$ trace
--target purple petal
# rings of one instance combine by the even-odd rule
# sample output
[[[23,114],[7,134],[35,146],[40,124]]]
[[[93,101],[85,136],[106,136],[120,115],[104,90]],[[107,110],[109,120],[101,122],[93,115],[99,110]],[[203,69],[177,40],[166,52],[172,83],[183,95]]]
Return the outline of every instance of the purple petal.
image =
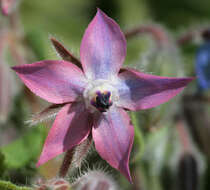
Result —
[[[52,127],[49,132],[48,136],[46,140],[39,160],[37,164],[37,166],[43,164],[49,160],[66,151],[71,149],[75,146],[79,144],[87,138],[90,132],[92,124],[91,118],[89,112],[85,109],[85,105],[81,103],[73,103],[72,105],[68,104],[67,104],[61,109],[56,118]]]
[[[97,14],[91,22],[86,30],[82,40],[80,51],[80,55],[83,68],[87,77],[95,79],[101,78],[105,79],[109,78],[113,74],[117,74],[122,66],[126,53],[126,41],[124,36],[116,22],[107,16],[98,8]]]
[[[31,64],[24,65],[18,66],[13,67],[13,68],[24,83],[32,92],[44,99],[52,103],[60,104],[63,103],[73,101],[80,95],[81,95],[84,89],[86,84],[84,76],[81,70],[76,66],[69,62],[60,60],[53,61],[51,60],[46,60],[44,61],[38,62]]]
[[[127,113],[123,109],[119,108],[112,107],[107,113],[101,114],[99,118],[95,118],[94,123],[94,127],[92,131],[93,137],[95,144],[97,150],[101,157],[105,160],[113,167],[117,169],[131,182],[132,180],[130,175],[129,166],[129,159],[134,137],[134,130],[130,123],[130,119]]]
[[[182,91],[186,85],[195,78],[183,78],[167,77],[163,77],[146,74],[137,71],[133,69],[125,69],[127,70],[119,74],[119,78],[121,79],[121,84],[117,86],[119,91],[120,99],[117,105],[131,110],[135,110],[146,109],[154,107],[166,102]]]

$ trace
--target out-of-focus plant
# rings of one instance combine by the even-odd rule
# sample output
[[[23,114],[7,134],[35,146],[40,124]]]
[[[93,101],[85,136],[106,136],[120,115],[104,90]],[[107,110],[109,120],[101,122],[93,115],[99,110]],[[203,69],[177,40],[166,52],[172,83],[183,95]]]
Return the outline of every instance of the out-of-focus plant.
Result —
[[[184,94],[182,103],[183,107],[184,115],[188,124],[188,126],[196,142],[201,150],[209,157],[210,153],[208,148],[210,131],[210,121],[208,116],[209,112],[209,96],[208,92],[209,86],[209,71],[210,59],[209,42],[210,36],[208,27],[202,27],[194,31],[195,32],[191,31],[185,34],[178,42],[182,45],[191,42],[196,38],[200,38],[201,39],[198,45],[197,51],[196,52],[196,56],[193,56],[195,62],[195,66],[194,66],[197,79],[197,86],[193,93],[189,94]]]
[[[199,91],[204,91],[209,89],[210,87],[210,30],[208,30],[203,33],[204,42],[199,48],[197,52],[196,59],[196,73]]]
[[[14,79],[13,75],[11,74],[10,65],[25,63],[27,62],[24,53],[24,46],[22,42],[22,34],[20,21],[17,12],[18,12],[17,7],[18,0],[1,0],[0,3],[2,11],[6,17],[3,17],[0,21],[1,25],[0,26],[0,124],[4,124],[7,120],[12,107],[13,107],[14,96],[17,94],[18,84]]]
[[[0,189],[3,190],[34,190],[32,188],[28,187],[18,186],[14,184],[12,184],[12,183],[8,181],[4,181],[0,180]]]
[[[5,51],[7,46],[8,38],[7,31],[1,31],[0,34],[0,123],[4,123],[6,120],[10,110],[11,110],[12,100],[11,98],[13,89],[12,87],[13,83],[12,77],[10,74],[9,70],[9,66],[7,63],[5,56]]]
[[[17,185],[13,185],[9,182],[2,182],[4,188],[23,189],[20,185],[38,184],[32,187],[40,190],[51,189],[98,189],[113,189],[114,186],[106,184],[119,183],[119,189],[139,190],[143,189],[162,190],[180,189],[184,190],[201,188],[203,190],[209,190],[208,180],[210,175],[209,168],[209,129],[210,123],[208,117],[209,113],[208,74],[207,67],[208,39],[199,44],[198,40],[208,35],[204,27],[199,27],[195,30],[191,30],[189,23],[194,24],[197,17],[199,24],[204,18],[208,19],[210,2],[190,2],[186,0],[179,0],[170,4],[165,0],[158,1],[150,0],[119,1],[95,0],[91,1],[74,0],[70,1],[64,0],[60,3],[52,0],[38,1],[23,0],[21,6],[17,6],[20,1],[16,0],[0,0],[0,5],[3,15],[0,15],[0,30],[6,32],[5,43],[0,43],[0,141],[3,145],[0,149],[0,179],[9,180]],[[126,34],[128,51],[125,64],[132,68],[137,69],[150,74],[172,76],[197,75],[198,80],[197,87],[193,84],[185,90],[184,94],[170,102],[153,109],[129,113],[135,133],[133,147],[130,160],[130,167],[133,184],[129,184],[120,174],[113,169],[95,152],[91,135],[71,151],[67,151],[62,163],[62,155],[37,169],[34,164],[45,137],[45,128],[36,124],[46,121],[45,125],[49,126],[48,121],[58,115],[64,104],[52,104],[41,112],[36,114],[40,107],[40,101],[26,88],[18,89],[18,96],[14,97],[14,86],[16,87],[16,81],[12,81],[13,75],[8,66],[30,63],[36,60],[50,59],[55,57],[47,40],[50,32],[53,37],[49,38],[61,59],[73,63],[83,71],[81,61],[72,52],[79,49],[79,43],[82,33],[90,19],[95,12],[95,7],[99,7],[115,19],[124,28],[132,26],[131,30],[127,30]],[[112,173],[114,177],[108,176],[101,172],[84,172],[88,167],[93,168],[96,164]],[[35,113],[27,125],[22,122],[28,118],[31,111]],[[70,51],[60,43],[59,39],[72,47]],[[177,35],[179,30],[185,30],[189,27],[186,34]],[[26,129],[29,123],[38,127],[35,129]],[[178,126],[183,126],[189,129],[186,134]],[[195,59],[196,47],[197,49],[197,59],[195,68],[193,67]],[[174,116],[181,115],[181,121]],[[40,175],[44,178],[36,182]],[[186,144],[186,139],[192,142]],[[196,144],[201,151],[197,151]],[[126,71],[121,69],[120,74]],[[145,92],[145,87],[140,91]],[[79,177],[78,173],[84,174]],[[190,139],[191,134],[194,138]],[[102,178],[107,182],[103,182]]]
[[[9,14],[11,14],[14,10],[16,8],[17,4],[19,1],[20,0],[0,0],[0,7],[2,11],[2,14],[6,15],[4,16],[9,16]]]

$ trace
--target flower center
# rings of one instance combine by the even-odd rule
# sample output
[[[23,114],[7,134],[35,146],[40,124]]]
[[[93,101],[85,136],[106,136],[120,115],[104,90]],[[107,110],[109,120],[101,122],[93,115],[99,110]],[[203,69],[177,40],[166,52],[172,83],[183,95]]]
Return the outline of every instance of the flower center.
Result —
[[[112,104],[111,97],[111,92],[107,91],[103,92],[97,91],[95,95],[91,101],[91,105],[95,106],[100,112],[106,112],[113,103]]]
[[[100,79],[100,80],[93,81],[88,84],[83,94],[83,96],[85,100],[86,106],[93,112],[97,110],[101,112],[106,112],[119,98],[116,88],[111,84],[114,81],[109,81]]]

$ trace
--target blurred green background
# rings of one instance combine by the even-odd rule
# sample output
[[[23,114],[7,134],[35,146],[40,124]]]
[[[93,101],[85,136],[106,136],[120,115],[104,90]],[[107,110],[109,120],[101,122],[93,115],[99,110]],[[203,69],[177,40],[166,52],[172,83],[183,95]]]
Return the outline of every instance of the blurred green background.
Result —
[[[98,7],[117,22],[123,31],[127,31],[139,26],[151,26],[161,29],[169,39],[167,43],[160,46],[151,33],[140,34],[127,39],[127,55],[125,64],[147,73],[164,76],[195,76],[194,66],[196,49],[204,42],[197,35],[190,41],[182,45],[175,43],[183,34],[193,31],[198,31],[203,27],[210,26],[210,1],[180,0],[175,1],[169,0],[132,0],[128,1],[118,0],[35,0],[31,1],[21,0],[12,16],[6,17],[0,14],[0,31],[7,30],[9,34],[10,43],[0,58],[1,64],[8,68],[5,81],[0,87],[0,98],[8,102],[8,111],[1,110],[0,135],[0,179],[8,181],[18,185],[30,186],[34,184],[40,176],[49,179],[55,176],[61,161],[60,157],[53,160],[40,168],[35,167],[45,138],[52,121],[30,127],[24,122],[30,119],[31,115],[40,111],[47,106],[47,103],[32,95],[21,83],[13,71],[8,67],[25,62],[29,64],[35,61],[46,59],[60,59],[53,48],[49,38],[54,37],[64,44],[73,54],[79,58],[79,47],[84,32],[96,12]],[[197,86],[195,80],[179,95],[167,103],[152,109],[130,114],[135,128],[135,140],[130,162],[131,172],[135,182],[131,185],[122,175],[109,167],[107,169],[120,189],[130,190],[195,190],[199,189],[210,190],[210,153],[209,148],[210,140],[209,118],[210,110],[209,101],[205,101],[210,96],[209,92],[202,94],[202,98],[197,98]],[[94,152],[87,158],[90,168],[94,168],[95,163],[100,168],[107,168],[107,164]],[[88,166],[84,165],[81,170],[86,170]]]

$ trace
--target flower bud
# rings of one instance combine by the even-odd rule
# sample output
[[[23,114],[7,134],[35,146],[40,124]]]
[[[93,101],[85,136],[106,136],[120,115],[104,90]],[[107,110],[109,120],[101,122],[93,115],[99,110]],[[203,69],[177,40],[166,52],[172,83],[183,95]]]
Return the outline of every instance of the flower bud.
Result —
[[[116,190],[116,184],[114,182],[111,178],[101,171],[89,171],[84,175],[79,178],[75,183],[73,186],[75,190]]]
[[[61,178],[58,178],[54,179],[46,181],[40,180],[37,182],[37,186],[36,186],[35,190],[70,190],[70,186],[69,182]]]

